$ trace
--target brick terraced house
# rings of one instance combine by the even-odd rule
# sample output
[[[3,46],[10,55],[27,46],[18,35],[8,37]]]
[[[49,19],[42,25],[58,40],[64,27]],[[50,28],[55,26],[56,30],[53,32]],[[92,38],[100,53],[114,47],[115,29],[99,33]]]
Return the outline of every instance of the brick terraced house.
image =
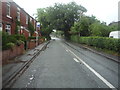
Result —
[[[7,60],[11,59],[22,54],[23,54],[24,50],[29,49],[31,49],[39,45],[40,44],[39,41],[38,37],[42,35],[40,35],[40,31],[39,27],[37,27],[38,22],[31,16],[22,8],[17,4],[14,1],[10,0],[0,0],[0,31],[5,32],[7,32],[9,35],[20,34],[24,35],[27,41],[23,44],[14,46],[14,48],[0,51],[0,58],[2,57],[2,62],[3,64],[7,62]],[[32,40],[28,40],[28,38],[31,34],[30,33],[29,26],[31,25],[33,26],[35,30],[32,36],[35,36],[36,38]],[[30,23],[32,24],[29,24]],[[1,54],[2,52],[2,55]]]
[[[32,22],[30,23],[35,27],[33,28],[37,31],[34,32],[34,36],[38,35],[38,34],[37,30],[38,31],[36,27],[37,25],[37,21],[32,17],[22,8],[13,1],[7,0],[3,1],[5,0],[3,0],[0,6],[2,7],[2,10],[1,9],[0,7],[0,11],[2,11],[2,15],[1,19],[2,17],[2,20],[0,20],[0,30],[4,30],[3,31],[8,33],[9,35],[16,34],[16,31],[18,29],[17,33],[18,32],[20,34],[24,34],[26,38],[27,39],[30,35],[30,33],[28,29],[28,22]],[[17,26],[17,29],[16,28]]]

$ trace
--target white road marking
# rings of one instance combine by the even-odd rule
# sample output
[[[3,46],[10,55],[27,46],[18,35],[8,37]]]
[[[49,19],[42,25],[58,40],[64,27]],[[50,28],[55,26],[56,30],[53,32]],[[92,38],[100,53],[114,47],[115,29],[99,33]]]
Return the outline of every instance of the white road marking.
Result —
[[[110,88],[115,88],[112,90],[116,89],[117,90],[114,86],[103,77],[101,76],[103,75],[101,75],[91,67],[85,62],[81,59],[74,53],[64,45],[63,45],[65,48],[69,50],[69,52],[70,52],[78,59],[91,71],[100,79]]]
[[[68,50],[65,51],[70,52]]]
[[[32,74],[32,77],[29,79],[31,80],[35,79],[34,78]]]
[[[79,62],[76,58],[72,58],[75,60],[73,61]]]

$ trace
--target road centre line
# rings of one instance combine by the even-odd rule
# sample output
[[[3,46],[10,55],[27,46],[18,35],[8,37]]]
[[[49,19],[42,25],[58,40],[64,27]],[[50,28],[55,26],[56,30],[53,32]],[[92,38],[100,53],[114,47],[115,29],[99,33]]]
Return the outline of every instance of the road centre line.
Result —
[[[69,50],[70,54],[71,53],[79,60],[91,71],[100,79],[110,88],[113,88],[113,90],[118,90],[109,82],[101,75],[91,67],[85,62],[81,59],[74,53],[69,49],[64,45],[62,43],[63,47],[64,47],[68,50]]]

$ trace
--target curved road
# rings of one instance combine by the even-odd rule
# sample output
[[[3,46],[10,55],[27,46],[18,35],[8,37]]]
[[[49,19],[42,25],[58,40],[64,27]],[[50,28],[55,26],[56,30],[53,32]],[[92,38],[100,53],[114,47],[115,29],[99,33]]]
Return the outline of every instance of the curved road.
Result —
[[[51,41],[46,50],[41,52],[40,56],[39,54],[38,56],[30,66],[23,74],[15,83],[12,87],[13,88],[118,88],[118,63],[117,63],[106,58],[91,52],[85,49],[80,48],[71,44],[68,44],[71,46],[66,45],[62,40],[54,40],[56,41]],[[74,47],[76,49],[74,49],[70,47]]]

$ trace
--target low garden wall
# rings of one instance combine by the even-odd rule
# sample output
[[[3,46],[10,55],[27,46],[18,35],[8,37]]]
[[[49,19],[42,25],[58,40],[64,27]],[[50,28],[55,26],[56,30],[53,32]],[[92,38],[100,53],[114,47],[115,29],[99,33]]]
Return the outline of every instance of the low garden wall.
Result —
[[[24,53],[24,44],[19,45],[21,46],[17,46],[17,45],[11,49],[6,50],[2,51],[2,62],[3,64],[7,62],[6,61],[15,57]],[[1,52],[0,51],[0,53],[1,53]]]
[[[29,41],[28,44],[28,49],[34,49],[32,48],[36,47],[36,42],[34,41]]]
[[[28,47],[27,45],[28,49],[33,49],[34,48],[45,41],[44,39],[38,39],[38,41],[35,40],[37,39],[30,39],[28,42]]]

